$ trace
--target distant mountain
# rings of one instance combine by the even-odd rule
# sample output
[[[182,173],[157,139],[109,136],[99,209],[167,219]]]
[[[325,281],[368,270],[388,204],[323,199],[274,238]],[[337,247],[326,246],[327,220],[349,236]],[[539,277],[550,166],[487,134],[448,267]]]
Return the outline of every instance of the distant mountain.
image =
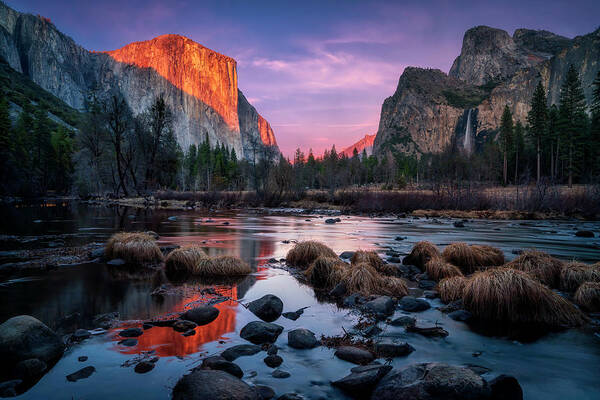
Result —
[[[354,153],[355,148],[359,154],[362,154],[363,150],[366,150],[367,155],[372,155],[373,144],[376,134],[370,135],[367,134],[361,139],[352,145],[342,150],[341,153],[346,155],[348,158],[352,157]]]
[[[239,157],[250,158],[262,148],[269,146],[278,151],[275,136],[269,124],[246,99],[238,88],[236,64],[235,60],[207,48],[185,37],[177,35],[165,35],[146,41],[132,43],[120,49],[107,52],[89,52],[62,33],[48,20],[42,17],[17,12],[0,2],[0,56],[16,71],[21,73],[71,107],[82,110],[91,93],[102,99],[118,91],[122,94],[133,112],[137,114],[146,109],[157,95],[163,94],[167,103],[173,111],[175,135],[184,150],[191,144],[201,143],[207,134],[212,145],[223,144],[235,150]]]
[[[517,29],[512,37],[505,31],[485,26],[478,26],[467,31],[464,36],[461,53],[454,62],[448,75],[438,70],[409,67],[404,70],[395,93],[383,102],[378,131],[374,143],[374,154],[380,155],[390,151],[419,156],[424,154],[441,152],[450,147],[463,151],[475,151],[491,135],[495,135],[505,105],[509,106],[515,119],[525,123],[533,91],[540,80],[548,92],[550,105],[558,103],[562,82],[571,63],[578,69],[587,100],[591,100],[593,81],[600,68],[600,29],[586,35],[570,39],[549,32],[524,29]]]

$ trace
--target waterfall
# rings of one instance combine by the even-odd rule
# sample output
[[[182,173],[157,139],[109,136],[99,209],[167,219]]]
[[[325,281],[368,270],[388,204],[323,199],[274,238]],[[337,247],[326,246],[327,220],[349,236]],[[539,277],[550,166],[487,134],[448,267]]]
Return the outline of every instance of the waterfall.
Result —
[[[466,154],[470,155],[472,151],[472,131],[471,114],[472,110],[470,108],[468,111],[467,123],[466,124],[464,140],[463,144],[463,148]]]

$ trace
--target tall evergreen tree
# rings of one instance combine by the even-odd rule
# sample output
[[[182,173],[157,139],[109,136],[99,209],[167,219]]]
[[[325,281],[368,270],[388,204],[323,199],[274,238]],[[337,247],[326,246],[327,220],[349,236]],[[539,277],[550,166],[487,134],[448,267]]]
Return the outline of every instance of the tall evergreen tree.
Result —
[[[585,136],[586,120],[586,104],[584,94],[579,77],[578,72],[571,63],[564,82],[561,88],[559,112],[559,125],[562,138],[567,148],[565,156],[567,161],[568,183],[569,187],[572,187],[574,174],[578,172],[578,164],[582,157],[582,141]]]
[[[12,124],[10,119],[8,102],[3,92],[0,90],[0,193],[3,193],[7,191],[7,180],[10,173],[12,150],[13,152],[12,133]]]
[[[593,173],[596,176],[600,175],[600,71],[599,71],[593,83],[594,87],[592,96],[591,111],[590,141],[591,159],[592,163]]]
[[[534,92],[531,103],[531,109],[528,114],[529,133],[532,137],[536,147],[536,158],[537,180],[539,183],[541,174],[541,154],[542,140],[547,132],[548,114],[547,103],[547,99],[545,91],[541,81],[540,80]]]
[[[519,184],[519,165],[520,159],[519,157],[523,158],[524,148],[524,129],[520,121],[517,121],[515,125],[514,132],[513,146],[514,150],[515,164],[515,175],[514,173],[515,184]],[[539,169],[538,171],[538,183],[539,181]],[[538,159],[538,168],[539,166],[539,157]]]
[[[508,154],[510,150],[512,142],[513,130],[513,123],[512,114],[507,104],[505,107],[501,119],[501,123],[499,131],[499,141],[501,149],[503,153],[503,183],[505,186],[508,182]]]

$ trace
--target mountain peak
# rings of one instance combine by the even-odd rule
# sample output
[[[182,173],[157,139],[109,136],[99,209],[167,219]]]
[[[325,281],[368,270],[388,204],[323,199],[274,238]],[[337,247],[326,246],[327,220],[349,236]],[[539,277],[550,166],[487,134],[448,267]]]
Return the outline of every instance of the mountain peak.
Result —
[[[341,153],[348,157],[352,157],[356,148],[359,155],[362,154],[363,150],[366,150],[368,156],[372,153],[373,144],[375,139],[375,134],[371,135],[367,134],[358,141],[352,145],[342,150]]]

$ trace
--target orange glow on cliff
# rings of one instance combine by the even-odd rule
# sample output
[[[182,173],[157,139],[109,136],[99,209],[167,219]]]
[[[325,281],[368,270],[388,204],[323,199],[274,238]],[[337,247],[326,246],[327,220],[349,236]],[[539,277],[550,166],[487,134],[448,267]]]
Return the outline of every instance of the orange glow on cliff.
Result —
[[[238,87],[236,65],[236,60],[211,50],[185,37],[178,35],[169,34],[157,37],[151,40],[131,43],[120,49],[106,52],[116,61],[137,66],[141,68],[151,68],[175,86],[206,104],[218,113],[231,130],[239,132],[238,105]]]
[[[269,124],[262,116],[258,115],[258,128],[260,135],[261,140],[265,145],[272,146],[276,146],[277,144],[272,128]]]

